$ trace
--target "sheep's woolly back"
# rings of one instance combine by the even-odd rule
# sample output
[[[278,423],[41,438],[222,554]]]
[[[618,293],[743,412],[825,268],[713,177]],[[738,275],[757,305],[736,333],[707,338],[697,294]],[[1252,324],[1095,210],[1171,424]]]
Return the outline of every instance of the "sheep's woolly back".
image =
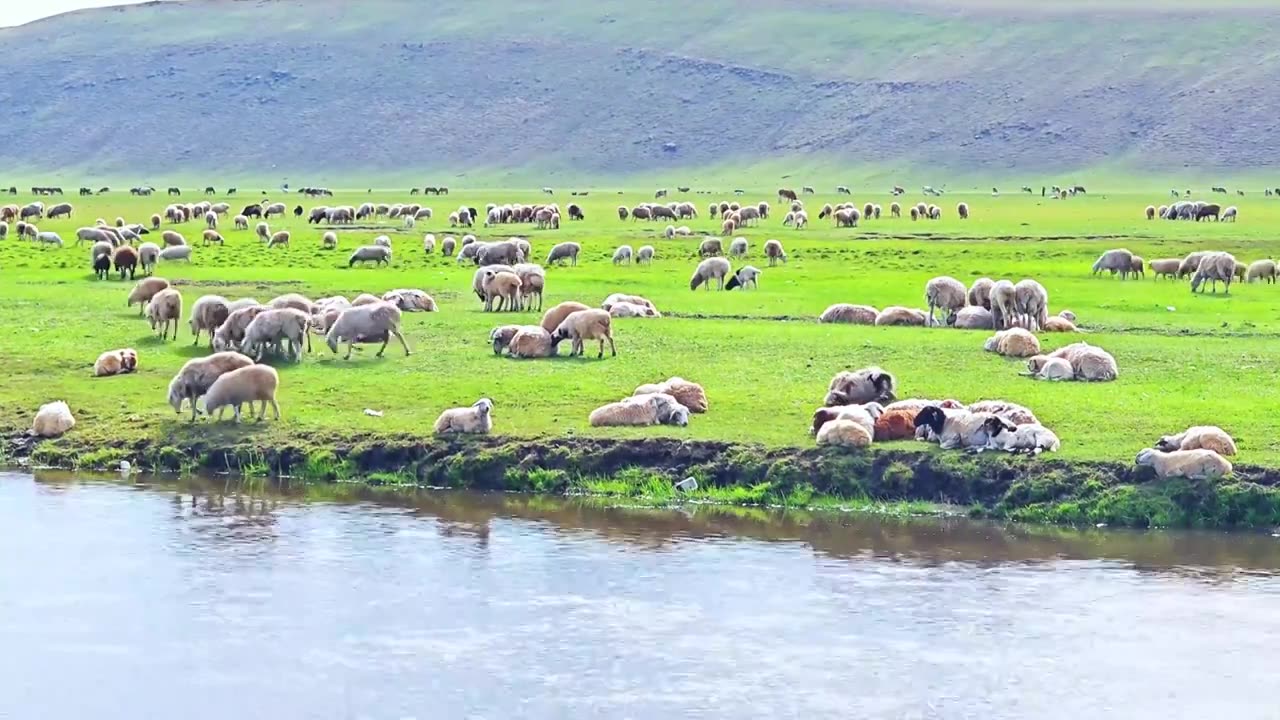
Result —
[[[128,297],[128,305],[132,305],[135,303],[145,303],[151,300],[156,294],[165,289],[169,288],[170,284],[166,279],[158,277],[149,277],[137,282]]]
[[[579,302],[571,301],[567,301],[554,306],[546,311],[543,316],[540,324],[543,329],[550,333],[554,332],[564,321],[570,315],[576,312],[590,309],[589,306]]]
[[[987,340],[983,349],[1008,357],[1025,358],[1040,354],[1040,345],[1038,339],[1030,332],[1021,328],[1012,328],[997,333]]]
[[[872,441],[872,436],[863,425],[848,419],[836,419],[822,425],[816,435],[816,443],[821,446],[834,446],[856,448],[868,448]]]
[[[1194,426],[1178,434],[1162,437],[1156,447],[1161,451],[1194,450],[1200,449],[1212,451],[1224,456],[1234,456],[1237,452],[1236,444],[1233,438],[1221,428],[1216,426]]]
[[[865,305],[857,305],[845,303],[839,303],[829,306],[819,317],[819,321],[823,323],[835,323],[869,325],[875,324],[879,312],[876,308]]]
[[[895,399],[896,387],[896,380],[893,375],[878,367],[873,366],[855,371],[842,371],[836,374],[830,382],[824,401],[824,405],[830,407],[841,405],[859,405],[872,402],[890,402]]]
[[[967,306],[959,310],[954,316],[954,327],[961,329],[994,329],[994,323],[991,311],[981,306]]]
[[[211,413],[222,407],[233,406],[260,401],[274,403],[279,381],[278,371],[268,365],[254,364],[229,371],[219,376],[209,388],[205,396],[205,411]]]
[[[1210,450],[1200,449],[1165,452],[1150,448],[1140,451],[1135,462],[1140,465],[1153,467],[1160,478],[1183,477],[1191,479],[1215,479],[1232,473],[1233,465],[1220,455]]]
[[[640,385],[635,390],[633,394],[635,396],[660,393],[669,395],[693,413],[707,413],[709,405],[705,391],[701,385],[678,377],[673,377],[659,383]]]
[[[75,424],[75,420],[66,401],[56,401],[40,406],[34,418],[30,434],[47,438],[59,436],[70,430]]]
[[[921,310],[897,306],[891,306],[882,310],[877,316],[875,322],[875,326],[924,326],[927,321],[927,313]]]
[[[907,440],[915,437],[914,421],[921,408],[902,407],[904,408],[887,409],[875,420],[874,431],[874,440],[878,442],[884,441]]]
[[[688,424],[688,409],[682,405],[673,396],[659,393],[632,396],[617,402],[607,404],[596,409],[589,415],[589,422],[594,427],[625,426],[647,426],[661,424],[684,426]]]
[[[1003,400],[985,400],[970,404],[966,409],[972,413],[988,413],[1007,420],[1015,425],[1034,424],[1039,422],[1032,411],[1024,406]]]
[[[555,354],[555,347],[553,343],[551,334],[539,326],[522,326],[510,339],[507,349],[510,356],[518,358],[542,358],[549,357]]]

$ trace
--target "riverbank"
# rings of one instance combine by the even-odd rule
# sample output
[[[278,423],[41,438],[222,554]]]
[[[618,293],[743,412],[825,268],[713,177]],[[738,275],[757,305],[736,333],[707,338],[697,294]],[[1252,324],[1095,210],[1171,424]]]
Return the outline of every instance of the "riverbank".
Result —
[[[166,473],[227,472],[249,477],[286,477],[310,483],[346,482],[563,495],[592,495],[657,506],[690,499],[741,505],[861,507],[895,503],[924,513],[941,507],[979,517],[1057,524],[1139,527],[1262,528],[1280,524],[1280,471],[1239,465],[1233,478],[1217,482],[1157,481],[1148,469],[1120,463],[1069,461],[1040,457],[944,452],[924,446],[856,452],[813,448],[773,448],[752,444],[654,438],[621,440],[592,438],[520,439],[496,437],[437,442],[405,435],[317,433],[263,443],[209,428],[175,434],[166,442],[119,440],[80,444],[71,436],[52,442],[11,445],[10,463],[78,470],[115,470],[123,460],[138,470]],[[696,478],[700,488],[692,494],[676,490],[673,483],[686,477]]]

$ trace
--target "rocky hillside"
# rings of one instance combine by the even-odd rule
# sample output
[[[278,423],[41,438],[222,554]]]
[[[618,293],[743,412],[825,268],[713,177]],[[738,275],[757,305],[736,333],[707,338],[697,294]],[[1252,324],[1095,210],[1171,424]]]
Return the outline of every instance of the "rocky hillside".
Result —
[[[1275,109],[1280,106],[1280,11],[1248,1],[1139,3],[1062,2],[831,0],[703,0],[699,3],[544,0],[534,3],[476,0],[439,7],[406,0],[194,0],[73,13],[0,32],[0,70],[11,81],[0,85],[0,164],[19,174],[78,173],[124,178],[195,177],[208,172],[266,178],[309,175],[339,186],[345,177],[565,176],[611,178],[783,161],[802,168],[938,168],[992,176],[1105,166],[1148,171],[1183,170],[1255,172],[1280,165]]]

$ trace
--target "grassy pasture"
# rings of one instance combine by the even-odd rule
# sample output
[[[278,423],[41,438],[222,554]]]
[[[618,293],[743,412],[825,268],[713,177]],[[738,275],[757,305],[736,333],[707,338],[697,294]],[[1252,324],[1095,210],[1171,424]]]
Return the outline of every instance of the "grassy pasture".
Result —
[[[574,240],[585,248],[577,267],[548,269],[547,306],[571,298],[595,305],[613,291],[647,295],[667,317],[615,321],[619,357],[517,361],[493,356],[486,336],[496,324],[536,322],[536,315],[487,315],[469,290],[474,267],[422,251],[423,233],[462,235],[444,219],[459,204],[546,201],[539,192],[490,190],[411,198],[407,192],[344,192],[324,201],[272,195],[290,205],[420,202],[435,209],[435,218],[406,231],[394,220],[361,229],[339,229],[339,251],[321,250],[319,229],[291,216],[270,225],[293,232],[292,247],[269,250],[224,219],[225,247],[200,247],[201,221],[177,227],[196,246],[192,263],[162,263],[156,273],[178,284],[188,308],[203,293],[268,300],[290,290],[314,297],[417,286],[437,298],[441,312],[406,314],[405,330],[415,354],[406,359],[393,343],[379,360],[368,349],[345,362],[318,343],[300,365],[281,364],[283,423],[189,427],[163,400],[168,380],[186,359],[200,354],[184,324],[179,342],[161,343],[125,301],[130,283],[94,280],[86,247],[75,247],[75,230],[99,217],[142,222],[169,202],[163,195],[136,199],[121,193],[68,200],[77,206],[73,219],[39,224],[63,235],[67,248],[42,248],[12,237],[0,243],[0,310],[7,370],[0,378],[0,429],[23,431],[39,403],[65,398],[79,421],[64,443],[151,439],[174,444],[191,437],[247,440],[266,447],[319,434],[368,437],[401,433],[426,437],[440,409],[493,397],[497,433],[513,437],[660,436],[761,443],[772,447],[807,446],[809,417],[835,371],[877,363],[898,375],[903,397],[1003,398],[1029,405],[1063,439],[1062,459],[1126,461],[1161,434],[1204,422],[1222,425],[1238,437],[1242,464],[1280,467],[1280,422],[1269,411],[1280,399],[1274,361],[1280,351],[1280,286],[1233,286],[1230,295],[1192,295],[1186,283],[1091,277],[1089,266],[1103,250],[1123,246],[1146,258],[1179,257],[1196,249],[1226,249],[1245,262],[1280,255],[1280,199],[1232,196],[1219,202],[1239,205],[1241,220],[1234,224],[1147,222],[1142,208],[1167,201],[1161,193],[1079,197],[1060,202],[1029,196],[945,196],[941,222],[890,220],[888,195],[853,197],[885,206],[885,218],[840,231],[816,219],[818,207],[841,198],[822,194],[804,198],[814,222],[802,232],[781,226],[781,213],[739,233],[752,243],[748,262],[765,269],[758,292],[688,291],[701,233],[718,231],[719,223],[706,217],[708,201],[735,198],[729,193],[683,196],[699,206],[693,239],[662,240],[662,224],[618,220],[614,208],[652,198],[652,192],[593,191],[583,199],[558,188],[554,201],[582,203],[588,218],[550,232],[523,225],[474,229],[481,240],[528,236],[540,261],[555,241]],[[925,280],[941,273],[969,282],[978,277],[1036,278],[1048,287],[1052,310],[1075,310],[1089,341],[1112,351],[1122,376],[1110,384],[1041,384],[1019,376],[1022,364],[981,352],[985,332],[819,325],[815,317],[834,301],[921,307]],[[713,408],[686,428],[590,429],[586,415],[596,406],[630,393],[635,385],[678,374],[705,384]],[[139,349],[142,369],[134,375],[101,380],[90,376],[98,352],[127,345]],[[392,235],[396,254],[391,268],[347,268],[348,253],[382,232]],[[658,256],[651,267],[613,267],[608,258],[620,243],[656,245]],[[782,240],[790,257],[787,265],[769,269],[760,249],[768,237]],[[1076,341],[1078,336],[1041,335],[1046,350]],[[972,206],[971,220],[957,220],[953,206],[961,198]],[[774,201],[772,189],[760,189],[738,199]],[[234,212],[258,196],[231,198]],[[205,199],[189,190],[183,201]]]

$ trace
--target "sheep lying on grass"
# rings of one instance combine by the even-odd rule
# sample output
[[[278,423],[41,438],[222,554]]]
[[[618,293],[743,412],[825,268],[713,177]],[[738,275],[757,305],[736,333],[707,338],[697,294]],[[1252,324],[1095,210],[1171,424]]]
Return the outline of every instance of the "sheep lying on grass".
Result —
[[[1196,480],[1207,479],[1216,479],[1233,473],[1233,465],[1215,451],[1202,449],[1165,452],[1149,448],[1141,451],[1136,458],[1136,465],[1153,467],[1157,476],[1162,479],[1180,477]]]
[[[255,415],[254,410],[254,402],[262,402],[261,408],[256,414],[258,422],[264,421],[268,402],[272,407],[276,421],[281,419],[280,408],[275,396],[279,381],[278,371],[267,365],[255,364],[224,373],[217,378],[204,396],[206,414],[211,415],[217,410],[217,420],[221,420],[224,409],[229,406],[234,409],[234,422],[241,423],[241,409],[244,404],[248,403],[251,416]]]
[[[138,360],[136,350],[129,348],[117,350],[113,350],[102,353],[95,362],[94,371],[94,377],[100,377],[111,376],[130,373],[136,371]]]
[[[895,399],[896,389],[896,380],[893,375],[877,367],[873,366],[855,371],[843,371],[836,374],[830,382],[823,404],[828,407],[847,405],[860,405],[871,402],[891,402]]]
[[[698,384],[679,377],[672,377],[660,383],[640,385],[636,388],[633,395],[639,395],[659,393],[672,396],[692,413],[704,413],[708,411],[709,405],[704,388]]]
[[[982,400],[970,404],[963,409],[973,413],[987,413],[1004,419],[1015,425],[1034,424],[1038,423],[1038,419],[1030,409],[1022,405],[1004,400]]]
[[[1038,339],[1029,331],[1016,327],[1006,330],[1000,331],[986,340],[984,344],[984,350],[996,353],[1006,357],[1025,358],[1040,354],[1040,345]]]
[[[448,409],[441,413],[434,425],[434,433],[438,435],[451,434],[489,434],[492,429],[492,418],[491,414],[493,403],[489,398],[482,398],[469,407]]]
[[[1100,348],[1081,342],[1066,346],[1050,353],[1048,357],[1065,359],[1071,364],[1077,380],[1088,381],[1114,381],[1118,376],[1118,367],[1114,357]]]
[[[945,411],[937,406],[930,406],[920,411],[915,420],[917,430],[925,430],[926,437],[937,441],[943,449],[985,449],[989,442],[989,435],[987,431],[987,420],[997,417],[989,413],[974,413],[967,410]]]
[[[1062,358],[1053,358],[1043,355],[1034,355],[1027,360],[1028,372],[1022,374],[1039,380],[1060,381],[1070,381],[1075,379],[1075,373],[1070,362]]]
[[[194,422],[198,411],[197,400],[204,395],[221,375],[235,370],[253,365],[252,359],[237,352],[218,352],[211,355],[187,361],[171,381],[168,390],[168,402],[176,413],[181,413],[183,402],[189,402],[192,414],[190,421]]]
[[[824,423],[816,434],[816,443],[820,446],[833,446],[855,448],[866,448],[872,443],[872,435],[864,426],[853,420],[847,419],[837,419]]]
[[[1234,456],[1237,452],[1236,444],[1233,438],[1221,428],[1216,426],[1193,426],[1178,434],[1161,437],[1155,447],[1160,451],[1169,452],[1181,450],[1209,450],[1224,456]]]
[[[594,427],[631,426],[648,426],[660,424],[687,426],[689,419],[689,410],[670,395],[662,393],[651,393],[629,397],[617,402],[607,404],[596,409],[590,413],[589,422]]]
[[[878,403],[872,402],[864,405],[851,405],[828,407],[818,407],[813,413],[813,418],[810,433],[816,435],[824,424],[838,419],[851,420],[863,426],[866,430],[869,436],[873,436],[877,419],[884,413],[884,407]]]
[[[925,326],[928,320],[927,314],[922,310],[897,306],[889,306],[880,311],[875,320],[875,326]]]
[[[833,323],[874,325],[879,312],[876,308],[864,305],[856,305],[844,303],[837,303],[828,307],[819,317],[820,323]]]
[[[1013,453],[1023,452],[1031,454],[1038,454],[1045,451],[1056,452],[1060,449],[1060,441],[1052,431],[1039,424],[1028,424],[1016,425],[1002,418],[993,417],[986,420],[986,431],[989,437],[988,448]]]
[[[75,420],[66,401],[55,401],[41,406],[34,417],[30,435],[47,438],[57,437],[69,431],[75,424]]]

